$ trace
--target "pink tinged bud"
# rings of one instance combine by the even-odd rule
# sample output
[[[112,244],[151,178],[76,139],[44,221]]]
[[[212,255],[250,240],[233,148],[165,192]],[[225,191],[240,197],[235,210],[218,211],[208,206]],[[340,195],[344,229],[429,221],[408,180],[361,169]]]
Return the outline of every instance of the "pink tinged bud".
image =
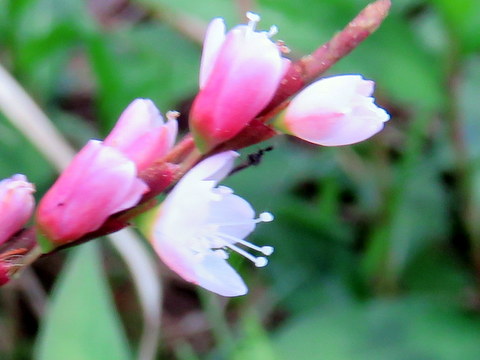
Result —
[[[0,181],[0,217],[2,224],[0,228],[0,245],[6,241],[14,234],[22,228],[31,216],[33,211],[35,202],[32,194],[35,192],[34,185],[28,182],[26,176],[17,173],[10,178]]]
[[[390,116],[386,111],[375,104],[372,96],[375,82],[363,79],[360,75],[344,75],[322,79],[305,88],[293,99],[282,116],[276,121],[275,125],[279,130],[316,144],[327,146],[338,146],[356,143],[367,139],[382,130],[385,122],[389,120]]]
[[[273,252],[273,248],[269,246],[258,247],[243,239],[253,231],[257,223],[270,221],[274,218],[268,213],[262,213],[258,219],[254,217],[254,211],[248,202],[233,193],[229,187],[217,187],[217,183],[231,171],[237,153],[229,151],[217,154],[201,162],[183,177],[158,209],[150,231],[149,238],[160,258],[174,271],[186,280],[199,285],[206,289],[223,296],[243,296],[248,290],[244,282],[234,269],[227,262],[229,251],[235,251],[253,262],[258,267],[266,266],[267,262],[266,256]],[[245,250],[259,251],[263,256],[256,257]]]
[[[76,156],[68,167],[41,200],[37,212],[37,223],[42,234],[46,238],[41,244],[46,252],[53,247],[73,241],[90,232],[97,230],[110,215],[129,208],[137,204],[144,193],[148,191],[148,186],[137,177],[137,170],[135,164],[118,150],[112,147],[103,145],[100,141],[91,140]]]
[[[151,100],[147,99],[136,99],[127,107],[121,115],[116,125],[104,141],[104,144],[116,148],[135,163],[139,172],[147,168],[156,160],[166,155],[173,145],[177,134],[177,121],[172,117],[165,123],[159,111]]]
[[[232,138],[244,128],[271,100],[287,67],[287,60],[282,57],[278,48],[269,38],[270,34],[266,32],[254,32],[255,23],[259,20],[254,14],[250,14],[251,22],[247,25],[241,25],[234,28],[225,36],[225,26],[222,19],[214,19],[210,24],[205,41],[200,74],[200,91],[193,104],[190,116],[190,126],[200,150],[206,151],[218,144]]]

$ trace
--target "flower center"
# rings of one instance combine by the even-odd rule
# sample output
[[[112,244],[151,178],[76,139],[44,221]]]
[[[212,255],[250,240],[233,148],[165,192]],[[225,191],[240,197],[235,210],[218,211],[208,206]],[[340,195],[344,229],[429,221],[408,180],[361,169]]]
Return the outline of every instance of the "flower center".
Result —
[[[226,250],[229,249],[234,251],[251,261],[258,267],[262,267],[268,264],[266,256],[273,254],[274,248],[270,246],[257,246],[239,237],[228,234],[228,227],[256,224],[262,222],[269,222],[273,220],[273,215],[267,212],[260,214],[258,218],[251,219],[246,221],[231,223],[225,223],[209,224],[202,228],[196,237],[195,246],[190,247],[196,252],[203,253],[207,250],[213,250],[214,254],[224,259],[228,259],[229,256]],[[256,257],[243,248],[245,248],[257,251],[265,255]],[[220,228],[226,229],[222,232]]]

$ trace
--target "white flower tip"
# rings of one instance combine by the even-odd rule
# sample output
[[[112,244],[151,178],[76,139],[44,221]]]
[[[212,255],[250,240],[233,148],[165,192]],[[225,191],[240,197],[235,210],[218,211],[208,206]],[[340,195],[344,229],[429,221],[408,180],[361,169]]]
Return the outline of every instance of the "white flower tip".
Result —
[[[259,215],[260,222],[270,222],[274,220],[274,216],[270,213],[268,212],[264,212]]]
[[[263,246],[261,247],[261,251],[264,255],[268,256],[270,255],[274,252],[274,248],[271,246]]]

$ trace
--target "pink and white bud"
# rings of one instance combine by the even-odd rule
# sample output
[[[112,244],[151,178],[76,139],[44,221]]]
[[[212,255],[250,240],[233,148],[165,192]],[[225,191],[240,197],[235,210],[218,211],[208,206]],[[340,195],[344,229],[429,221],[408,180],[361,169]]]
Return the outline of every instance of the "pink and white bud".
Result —
[[[24,175],[17,174],[9,178],[0,181],[0,217],[1,221],[0,232],[0,244],[4,243],[7,240],[24,226],[31,216],[34,208],[35,201],[33,195],[35,188],[33,184],[29,183]]]
[[[240,25],[232,29],[225,36],[225,27],[223,19],[216,18],[210,23],[205,40],[201,64],[200,79],[200,91],[194,101],[190,115],[190,127],[200,150],[205,152],[218,144],[230,139],[240,132],[271,100],[282,78],[289,63],[287,59],[282,58],[281,54],[276,44],[269,39],[275,28],[269,32],[255,32],[255,25],[259,20],[258,15],[249,13],[250,23],[246,25]]]
[[[240,276],[228,263],[229,251],[234,251],[250,260],[258,267],[266,266],[267,262],[266,257],[274,251],[270,246],[256,246],[243,239],[254,230],[257,223],[270,221],[274,218],[268,213],[263,213],[256,219],[254,211],[248,202],[238,196],[229,188],[217,185],[219,181],[231,171],[237,153],[230,151],[217,154],[204,160],[187,173],[173,189],[155,213],[151,227],[147,231],[147,235],[160,258],[174,271],[186,280],[223,296],[243,296],[248,290]],[[258,258],[254,256],[246,250],[252,250],[262,253]]]
[[[148,99],[136,99],[124,110],[115,126],[104,141],[104,144],[116,148],[135,163],[139,172],[147,168],[156,160],[166,155],[173,145],[177,134],[177,122],[173,117],[164,122],[161,114],[152,101]]]
[[[55,247],[73,241],[90,232],[97,230],[105,221],[111,215],[134,206],[138,203],[144,193],[148,191],[148,187],[142,180],[137,177],[138,173],[134,162],[121,153],[118,149],[104,145],[99,141],[91,140],[76,156],[67,168],[41,200],[37,210],[37,224],[41,234],[42,245],[45,251],[50,250]]]
[[[356,143],[367,139],[382,130],[385,122],[389,120],[390,116],[386,111],[375,104],[372,96],[375,82],[363,79],[360,75],[342,75],[319,80],[310,85],[300,92],[291,102],[283,114],[273,124],[282,132],[293,135],[307,141],[324,146],[338,146]]]

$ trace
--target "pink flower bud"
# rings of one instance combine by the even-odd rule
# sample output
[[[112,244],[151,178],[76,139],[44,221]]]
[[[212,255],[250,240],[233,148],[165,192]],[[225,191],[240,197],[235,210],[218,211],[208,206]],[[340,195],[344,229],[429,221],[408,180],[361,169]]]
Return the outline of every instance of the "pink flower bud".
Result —
[[[35,190],[34,185],[28,182],[25,176],[17,173],[10,178],[0,181],[0,217],[1,221],[0,234],[0,245],[6,241],[14,234],[22,228],[29,219],[32,214],[35,202],[32,194]]]
[[[300,92],[291,102],[284,113],[274,124],[279,130],[316,144],[327,146],[336,146],[352,144],[365,140],[383,129],[384,124],[390,117],[386,111],[376,105],[372,96],[375,82],[363,79],[360,75],[344,75],[322,79],[310,85]]]
[[[127,107],[121,115],[116,125],[104,141],[104,144],[116,148],[135,163],[139,172],[147,168],[156,160],[164,156],[170,150],[174,143],[177,133],[177,123],[175,119],[170,119],[165,123],[159,111],[151,100],[147,99],[136,99]]]
[[[234,28],[225,35],[225,26],[222,19],[214,19],[209,26],[205,40],[200,73],[200,91],[194,101],[190,115],[190,127],[200,150],[205,151],[220,143],[230,139],[242,130],[269,102],[272,98],[286,69],[288,61],[282,57],[278,48],[269,38],[270,34],[266,32],[255,32],[255,25],[259,18],[256,14],[248,14],[251,20],[248,25],[240,25]]]
[[[148,190],[148,186],[137,177],[137,170],[134,162],[129,159],[118,150],[112,147],[103,145],[100,141],[91,140],[76,156],[68,167],[41,200],[37,212],[37,223],[42,235],[46,238],[42,243],[46,252],[53,247],[73,241],[88,233],[98,229],[110,215],[129,208],[137,204],[144,193]]]

